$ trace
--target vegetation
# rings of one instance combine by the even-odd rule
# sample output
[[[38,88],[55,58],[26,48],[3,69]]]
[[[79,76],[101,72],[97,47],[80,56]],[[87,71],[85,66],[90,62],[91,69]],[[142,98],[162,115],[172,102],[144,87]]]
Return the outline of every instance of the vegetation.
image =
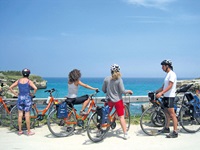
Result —
[[[2,79],[7,80],[7,84],[10,85],[15,81],[22,77],[22,75],[21,71],[0,71],[0,79]],[[31,75],[29,76],[30,80],[34,80],[38,82],[42,82],[43,81],[42,77],[35,75]]]

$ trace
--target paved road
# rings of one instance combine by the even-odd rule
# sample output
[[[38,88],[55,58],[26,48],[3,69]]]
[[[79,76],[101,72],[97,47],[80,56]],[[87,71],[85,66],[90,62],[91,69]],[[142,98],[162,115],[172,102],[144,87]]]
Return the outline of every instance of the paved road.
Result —
[[[122,131],[118,126],[115,130],[109,132],[104,141],[98,143],[94,143],[89,140],[86,132],[77,133],[69,137],[61,138],[56,138],[49,133],[48,126],[44,125],[33,130],[36,134],[32,136],[22,135],[18,136],[16,131],[12,130],[8,130],[10,129],[5,127],[0,127],[0,145],[2,150],[61,150],[59,149],[66,150],[110,150],[114,149],[119,150],[166,150],[190,150],[188,149],[195,150],[200,150],[200,132],[194,134],[184,133],[180,128],[179,137],[175,139],[171,139],[165,138],[165,135],[153,136],[148,136],[143,133],[138,125],[132,125],[129,132],[130,137],[127,141],[122,138],[123,134],[119,133]]]

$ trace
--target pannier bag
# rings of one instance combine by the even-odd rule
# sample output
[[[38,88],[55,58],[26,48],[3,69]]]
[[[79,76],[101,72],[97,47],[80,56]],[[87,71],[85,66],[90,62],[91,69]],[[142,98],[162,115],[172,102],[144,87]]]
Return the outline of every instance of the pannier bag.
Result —
[[[192,114],[194,118],[200,118],[200,102],[199,98],[195,95],[194,95],[192,100],[189,101],[189,102],[191,105]]]
[[[99,107],[98,106],[96,110],[97,112],[97,121],[100,125],[101,124],[107,123],[108,119],[109,110],[109,106],[107,105],[105,106]]]
[[[63,118],[67,118],[68,114],[67,108],[67,104],[65,101],[57,105],[57,118],[62,119]]]

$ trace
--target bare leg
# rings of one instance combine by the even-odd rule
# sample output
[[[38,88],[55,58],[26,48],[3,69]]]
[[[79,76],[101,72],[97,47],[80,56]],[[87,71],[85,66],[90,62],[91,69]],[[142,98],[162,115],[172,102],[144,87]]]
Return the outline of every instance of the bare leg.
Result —
[[[123,116],[120,116],[119,118],[122,129],[125,134],[127,131],[126,126],[126,122],[124,118],[124,114]]]
[[[85,110],[85,109],[89,103],[90,99],[89,98],[82,104],[82,108],[81,111]]]
[[[19,110],[18,111],[18,124],[19,132],[22,132],[22,123],[23,111]]]
[[[174,131],[178,132],[177,131],[177,125],[178,123],[174,109],[175,108],[168,108],[168,110],[170,117],[168,118],[172,118]]]
[[[30,112],[25,112],[26,124],[27,128],[27,132],[30,133]]]

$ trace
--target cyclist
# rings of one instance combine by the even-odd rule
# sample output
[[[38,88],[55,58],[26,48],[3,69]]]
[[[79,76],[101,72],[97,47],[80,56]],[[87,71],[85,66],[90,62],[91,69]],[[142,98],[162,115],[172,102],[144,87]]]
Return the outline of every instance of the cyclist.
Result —
[[[164,103],[165,111],[167,118],[167,124],[163,132],[164,133],[170,133],[169,124],[170,126],[170,118],[172,118],[173,123],[173,127],[174,131],[171,134],[167,135],[167,138],[174,138],[178,137],[177,126],[178,123],[174,109],[174,105],[175,95],[176,89],[177,77],[174,71],[173,70],[172,62],[169,60],[163,60],[161,63],[163,71],[167,73],[166,77],[165,77],[163,86],[155,92],[157,92],[157,93],[156,97],[158,98],[164,95],[163,102]]]
[[[115,107],[117,112],[117,114],[119,117],[120,122],[122,129],[124,133],[124,139],[125,139],[129,138],[126,127],[126,122],[124,118],[124,106],[122,98],[122,94],[128,94],[126,93],[132,94],[134,93],[130,90],[125,90],[122,78],[121,79],[120,66],[116,64],[112,64],[114,65],[111,65],[111,76],[109,76],[105,78],[103,83],[102,90],[105,94],[106,92],[106,99],[108,99],[108,104],[110,108],[110,112],[114,106]]]
[[[88,95],[84,95],[80,97],[77,97],[78,89],[78,87],[79,85],[92,90],[98,90],[98,88],[94,88],[82,82],[81,83],[80,77],[81,79],[81,74],[80,70],[76,69],[74,69],[69,73],[68,78],[68,92],[67,101],[72,103],[75,104],[83,104],[82,107],[82,109],[80,111],[80,115],[88,115],[88,113],[84,111],[88,104],[90,100]]]
[[[18,97],[17,103],[18,111],[18,123],[19,129],[18,133],[19,135],[23,134],[22,127],[22,123],[23,111],[25,112],[25,116],[27,129],[27,135],[31,135],[36,134],[30,130],[30,111],[32,104],[32,98],[36,92],[37,90],[37,88],[33,82],[28,78],[30,74],[30,70],[26,68],[22,70],[22,75],[24,76],[20,79],[14,82],[9,88],[9,89],[14,95]],[[19,92],[20,93],[18,93],[12,89],[15,87],[18,86]],[[30,92],[31,88],[35,89],[34,90],[33,93]]]

